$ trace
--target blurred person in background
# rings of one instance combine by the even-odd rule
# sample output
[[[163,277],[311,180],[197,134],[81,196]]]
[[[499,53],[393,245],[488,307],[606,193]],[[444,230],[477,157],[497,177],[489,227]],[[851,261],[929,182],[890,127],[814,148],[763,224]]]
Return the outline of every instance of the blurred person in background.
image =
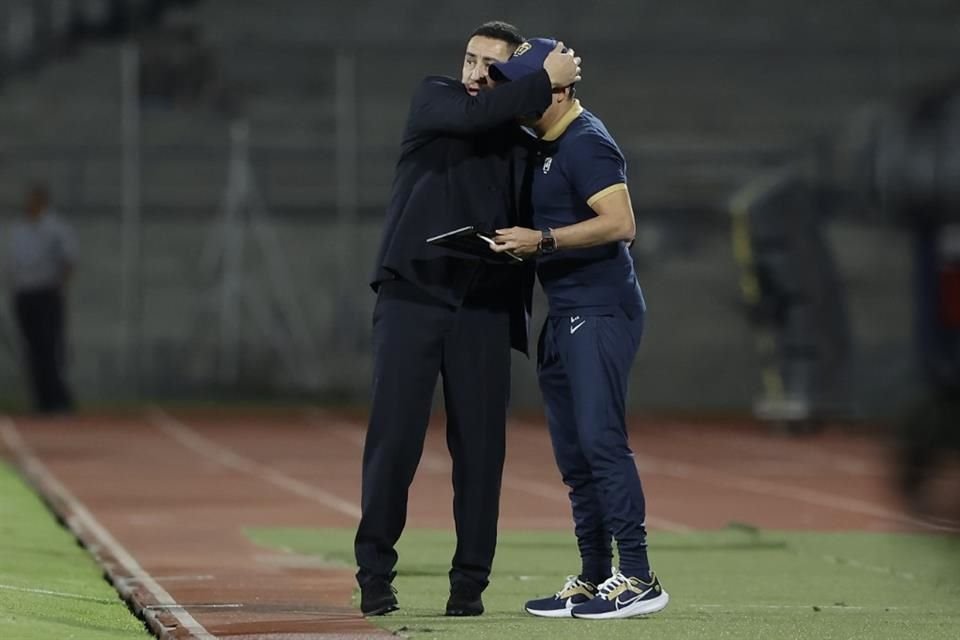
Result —
[[[628,439],[626,413],[628,379],[644,330],[645,304],[628,247],[635,237],[636,225],[627,184],[625,158],[601,120],[582,107],[572,86],[554,89],[552,103],[540,119],[529,123],[539,139],[532,174],[533,228],[515,227],[497,229],[497,250],[536,258],[537,275],[550,305],[539,340],[537,366],[555,458],[569,493],[582,565],[580,575],[569,577],[558,594],[526,602],[525,611],[537,616],[600,619],[624,618],[654,613],[666,607],[670,598],[649,566],[647,546],[645,497]],[[490,70],[498,91],[536,72],[557,41],[537,37],[521,44],[508,62],[494,64]],[[612,538],[617,541],[620,570],[612,572]]]
[[[72,410],[73,402],[64,376],[66,349],[65,335],[66,321],[66,289],[77,260],[78,246],[73,229],[51,208],[49,190],[45,184],[35,184],[27,190],[24,216],[12,225],[9,233],[6,265],[7,279],[11,289],[13,311],[22,339],[34,409],[41,413],[64,413]]]
[[[529,313],[532,299],[532,272],[523,268],[468,259],[426,243],[427,238],[469,225],[488,230],[519,223],[524,161],[519,117],[536,117],[550,105],[552,89],[579,80],[579,60],[559,47],[545,58],[538,74],[491,92],[486,76],[491,63],[505,61],[523,40],[513,25],[490,21],[474,31],[467,42],[460,79],[430,75],[416,88],[411,102],[371,285],[378,294],[373,316],[373,373],[371,409],[363,456],[361,518],[354,542],[363,615],[383,615],[399,607],[392,584],[397,557],[395,546],[405,526],[409,489],[421,457],[437,380],[442,375],[447,421],[447,443],[453,462],[454,510],[457,545],[452,562],[447,616],[466,616],[483,614],[482,593],[488,584],[496,543],[500,491],[505,451],[505,425],[510,383],[511,345],[526,354]]]
[[[960,522],[960,370],[960,194],[957,178],[960,162],[960,74],[955,73],[909,93],[891,108],[876,115],[859,145],[870,152],[861,156],[868,161],[870,170],[883,169],[874,179],[876,191],[868,193],[909,233],[912,252],[912,316],[919,381],[916,395],[897,417],[897,479],[908,509],[917,518],[955,530]]]

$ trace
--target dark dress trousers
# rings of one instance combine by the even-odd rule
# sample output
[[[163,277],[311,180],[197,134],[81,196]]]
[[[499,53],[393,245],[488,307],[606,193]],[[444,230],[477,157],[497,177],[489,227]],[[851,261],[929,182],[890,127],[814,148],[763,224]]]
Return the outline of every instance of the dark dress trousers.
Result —
[[[515,120],[540,115],[551,102],[551,84],[545,71],[470,97],[460,81],[434,75],[423,80],[412,99],[371,286],[378,293],[373,320],[373,376],[370,420],[363,455],[362,515],[355,541],[358,583],[394,579],[397,554],[394,547],[406,523],[408,492],[422,454],[437,379],[442,376],[447,422],[446,440],[451,457],[457,544],[450,573],[451,586],[481,591],[487,584],[495,549],[501,477],[505,451],[505,423],[510,384],[510,347],[526,353],[534,271],[528,266],[497,265],[463,257],[426,243],[426,238],[468,225],[489,230],[530,221],[524,185],[528,185],[523,134]]]

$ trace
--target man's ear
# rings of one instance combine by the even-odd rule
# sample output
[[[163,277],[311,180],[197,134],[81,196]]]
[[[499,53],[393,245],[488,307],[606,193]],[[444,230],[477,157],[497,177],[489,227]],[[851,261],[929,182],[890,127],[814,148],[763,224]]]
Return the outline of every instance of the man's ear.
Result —
[[[554,102],[560,104],[571,101],[572,99],[572,92],[570,87],[566,87],[564,88],[559,88],[554,90]]]

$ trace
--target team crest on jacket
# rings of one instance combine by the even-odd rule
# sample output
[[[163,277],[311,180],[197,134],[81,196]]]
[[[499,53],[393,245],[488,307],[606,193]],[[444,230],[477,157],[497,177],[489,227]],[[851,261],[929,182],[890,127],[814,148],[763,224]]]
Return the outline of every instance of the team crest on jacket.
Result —
[[[543,174],[547,174],[549,171],[551,167],[552,163],[552,157],[546,157],[543,164]]]

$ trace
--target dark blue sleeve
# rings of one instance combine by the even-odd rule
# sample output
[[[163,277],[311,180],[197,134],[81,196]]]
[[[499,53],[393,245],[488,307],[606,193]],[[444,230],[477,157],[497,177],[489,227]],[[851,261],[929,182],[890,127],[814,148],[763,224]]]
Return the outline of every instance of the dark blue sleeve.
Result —
[[[485,91],[474,97],[466,93],[462,84],[452,79],[434,76],[426,78],[418,88],[413,97],[407,129],[410,134],[434,133],[473,134],[487,131],[519,118],[539,115],[550,105],[552,93],[549,77],[544,70]]]
[[[601,191],[614,185],[626,183],[626,163],[622,153],[614,141],[605,136],[590,134],[577,137],[575,148],[568,158],[568,176],[577,195],[585,202]]]

